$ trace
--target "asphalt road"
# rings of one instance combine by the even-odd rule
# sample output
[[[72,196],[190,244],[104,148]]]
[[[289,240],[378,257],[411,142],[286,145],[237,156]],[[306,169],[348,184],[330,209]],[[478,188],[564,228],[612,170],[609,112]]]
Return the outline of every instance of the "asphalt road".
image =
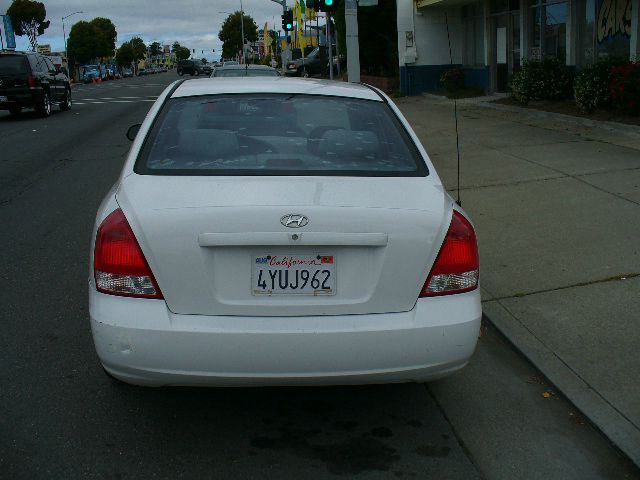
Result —
[[[171,73],[77,87],[73,91],[75,105],[70,112],[57,112],[45,120],[28,111],[18,120],[0,111],[0,303],[0,477],[14,479],[129,478],[323,478],[544,479],[639,478],[638,471],[575,411],[540,374],[487,325],[470,366],[451,378],[429,384],[328,388],[210,389],[146,389],[117,384],[104,375],[94,352],[87,315],[88,248],[94,216],[99,203],[117,177],[129,143],[125,136],[128,126],[141,121],[157,95],[177,75]]]

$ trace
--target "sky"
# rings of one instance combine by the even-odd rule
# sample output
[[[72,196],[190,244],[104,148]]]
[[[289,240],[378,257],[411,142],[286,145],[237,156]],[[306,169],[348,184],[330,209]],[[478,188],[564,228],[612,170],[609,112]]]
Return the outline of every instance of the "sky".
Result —
[[[117,46],[135,36],[139,36],[148,44],[157,41],[162,44],[172,44],[176,40],[182,45],[196,50],[196,57],[211,60],[218,60],[222,49],[222,44],[218,38],[218,31],[228,14],[240,9],[240,1],[245,13],[253,17],[259,28],[263,28],[266,21],[277,30],[281,28],[282,5],[270,0],[39,0],[44,3],[50,25],[43,35],[38,38],[38,44],[50,44],[53,51],[64,51],[62,17],[78,11],[84,12],[68,17],[64,22],[67,38],[72,24],[81,20],[89,21],[96,17],[105,17],[112,20],[118,33]],[[17,50],[29,50],[30,46],[27,37],[16,37]],[[5,14],[12,1],[8,0],[0,0],[0,13]],[[286,0],[290,7],[295,0]]]

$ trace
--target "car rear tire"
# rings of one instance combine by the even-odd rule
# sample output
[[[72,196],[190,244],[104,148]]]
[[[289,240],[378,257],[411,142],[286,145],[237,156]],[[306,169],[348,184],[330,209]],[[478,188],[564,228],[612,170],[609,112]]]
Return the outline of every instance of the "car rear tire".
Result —
[[[183,76],[184,74],[183,70],[182,69],[178,69],[177,72],[179,76]]]
[[[44,92],[41,100],[39,104],[37,105],[36,109],[38,113],[41,117],[49,117],[51,113],[51,103],[50,98],[48,92]]]
[[[71,90],[67,87],[65,90],[65,96],[63,101],[59,106],[61,111],[67,111],[71,110],[72,104]]]
[[[12,116],[16,117],[20,116],[20,115],[22,111],[22,107],[20,106],[14,106],[9,108],[9,111],[11,115]]]
[[[306,68],[303,68],[299,70],[300,77],[307,78],[308,78],[311,76]]]
[[[195,70],[193,74],[193,75],[198,76],[199,76],[199,71],[197,70]]]

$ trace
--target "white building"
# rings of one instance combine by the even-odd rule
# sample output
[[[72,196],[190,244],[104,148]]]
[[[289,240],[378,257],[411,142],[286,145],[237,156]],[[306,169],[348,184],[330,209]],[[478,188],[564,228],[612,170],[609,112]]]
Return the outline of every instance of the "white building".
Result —
[[[402,93],[410,95],[437,88],[442,73],[454,66],[464,68],[466,85],[479,86],[490,92],[506,90],[510,73],[519,68],[525,59],[552,56],[565,61],[568,66],[578,69],[601,58],[614,56],[640,60],[639,22],[640,0],[481,0],[471,2],[467,0],[397,0],[398,47]],[[447,33],[447,23],[451,42],[451,63]]]

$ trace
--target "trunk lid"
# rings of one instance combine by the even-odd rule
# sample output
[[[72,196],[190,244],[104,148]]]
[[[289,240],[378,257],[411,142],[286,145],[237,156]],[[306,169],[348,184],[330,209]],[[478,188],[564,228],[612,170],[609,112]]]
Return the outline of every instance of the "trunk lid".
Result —
[[[134,174],[124,178],[116,198],[127,217],[171,311],[182,314],[262,316],[333,315],[398,312],[412,309],[449,226],[452,206],[442,187],[429,177],[217,177],[147,176]],[[335,293],[331,295],[254,295],[253,265],[257,257],[266,256],[329,256],[334,258]],[[308,217],[308,224],[300,228],[287,228],[280,219],[287,214],[299,214]]]

